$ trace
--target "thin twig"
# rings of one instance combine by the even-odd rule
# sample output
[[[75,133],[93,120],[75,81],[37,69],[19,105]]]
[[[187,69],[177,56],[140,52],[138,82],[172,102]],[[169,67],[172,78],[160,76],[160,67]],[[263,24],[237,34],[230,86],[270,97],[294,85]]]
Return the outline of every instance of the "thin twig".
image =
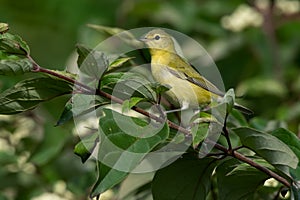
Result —
[[[226,126],[227,122],[228,114],[227,112],[224,120],[223,130],[228,146],[228,150],[231,151],[232,151],[232,145],[230,140],[229,133]]]

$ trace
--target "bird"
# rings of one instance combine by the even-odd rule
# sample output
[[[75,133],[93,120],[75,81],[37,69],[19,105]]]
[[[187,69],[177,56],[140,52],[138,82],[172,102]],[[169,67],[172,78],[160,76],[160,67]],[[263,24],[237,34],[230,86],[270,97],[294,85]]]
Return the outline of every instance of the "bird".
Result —
[[[151,57],[151,72],[154,80],[160,84],[169,86],[169,90],[165,92],[166,99],[176,107],[179,107],[174,111],[185,110],[190,108],[194,109],[198,109],[203,106],[211,103],[213,98],[218,101],[226,95],[203,76],[190,64],[182,57],[178,54],[175,47],[174,38],[162,29],[156,28],[143,35],[140,39],[149,49]],[[253,113],[251,110],[235,102],[234,107],[242,112],[250,115]]]

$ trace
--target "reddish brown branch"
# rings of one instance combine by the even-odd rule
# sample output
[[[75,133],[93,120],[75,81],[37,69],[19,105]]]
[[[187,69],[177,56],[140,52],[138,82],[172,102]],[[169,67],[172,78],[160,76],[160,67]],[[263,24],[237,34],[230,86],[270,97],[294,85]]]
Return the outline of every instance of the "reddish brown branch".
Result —
[[[256,163],[250,159],[243,155],[231,149],[227,149],[227,148],[217,143],[213,143],[211,142],[214,146],[217,149],[225,153],[223,154],[226,155],[231,156],[254,167],[259,170],[267,174],[277,180],[289,188],[291,185],[287,180],[270,170]],[[105,92],[101,90],[95,90],[90,87],[79,82],[71,78],[58,73],[41,67],[33,61],[34,67],[34,72],[41,72],[52,75],[67,81],[83,88],[89,93],[93,93],[109,99],[114,102],[119,104],[123,104],[124,100],[123,100]],[[192,135],[190,131],[178,125],[171,121],[162,118],[148,112],[138,107],[133,107],[132,109],[139,113],[152,119],[162,123],[167,122],[170,128],[174,129],[179,131],[187,136],[188,136]]]

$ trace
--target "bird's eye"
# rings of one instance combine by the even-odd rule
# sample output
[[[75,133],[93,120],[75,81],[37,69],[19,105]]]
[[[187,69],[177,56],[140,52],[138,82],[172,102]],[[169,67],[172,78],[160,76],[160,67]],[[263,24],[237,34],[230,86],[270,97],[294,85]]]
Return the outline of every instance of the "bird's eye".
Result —
[[[160,38],[159,34],[158,36],[157,34],[154,38],[155,40],[159,40]]]

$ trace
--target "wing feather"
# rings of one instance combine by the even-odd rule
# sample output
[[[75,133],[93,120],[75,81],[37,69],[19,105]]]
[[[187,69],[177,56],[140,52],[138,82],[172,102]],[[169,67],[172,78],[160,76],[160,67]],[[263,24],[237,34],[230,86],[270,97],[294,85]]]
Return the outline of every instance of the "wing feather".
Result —
[[[217,87],[202,76],[188,63],[183,60],[180,56],[176,55],[173,56],[175,56],[180,58],[181,59],[175,58],[177,59],[171,59],[172,61],[175,60],[178,62],[174,63],[175,62],[169,63],[167,70],[168,69],[170,73],[177,77],[188,81],[202,88],[215,94],[219,96],[224,96],[224,93],[217,88]]]

